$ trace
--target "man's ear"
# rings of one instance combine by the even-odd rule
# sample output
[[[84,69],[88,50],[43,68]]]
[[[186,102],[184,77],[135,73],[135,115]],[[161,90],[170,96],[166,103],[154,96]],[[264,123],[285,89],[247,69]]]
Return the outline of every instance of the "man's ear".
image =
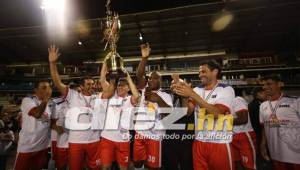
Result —
[[[214,75],[218,76],[218,71],[219,73],[218,69],[215,69],[212,71]]]
[[[285,86],[284,82],[279,82],[280,89],[281,88]]]

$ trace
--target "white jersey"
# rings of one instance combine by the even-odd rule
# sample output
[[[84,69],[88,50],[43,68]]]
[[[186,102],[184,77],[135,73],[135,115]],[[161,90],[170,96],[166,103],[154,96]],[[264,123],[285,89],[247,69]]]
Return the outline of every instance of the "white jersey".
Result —
[[[65,115],[68,108],[68,103],[66,102],[68,101],[62,100],[56,103],[56,112],[57,118],[56,125],[58,126],[65,127]],[[63,133],[59,135],[57,135],[57,147],[60,148],[68,148],[68,142],[69,130],[65,128]]]
[[[233,110],[233,117],[235,118],[237,117],[236,113],[242,111],[247,111],[248,113],[248,122],[246,124],[240,125],[234,125],[233,132],[236,134],[245,132],[249,132],[253,131],[252,124],[251,126],[250,118],[248,110],[248,105],[246,101],[246,100],[241,97],[237,97],[234,99]]]
[[[266,101],[261,104],[260,109],[260,123],[264,125],[264,128],[267,140],[269,150],[271,158],[278,161],[296,164],[300,164],[300,118],[299,114],[300,110],[300,98],[287,96],[288,95],[282,95],[279,99],[272,101]]]
[[[161,126],[161,122],[159,107],[157,103],[150,102],[145,100],[145,89],[143,89],[142,92],[140,103],[140,107],[142,108],[146,108],[147,110],[147,114],[142,114],[141,113],[137,115],[137,120],[151,120],[153,116],[149,114],[155,114],[155,124],[160,124]],[[165,134],[165,130],[154,130],[155,126],[151,126],[151,127],[146,128],[151,130],[136,130],[138,134],[139,134],[145,137],[145,138],[149,138],[155,140],[162,140],[163,135]],[[171,95],[167,93],[162,91],[160,89],[157,91],[151,91],[159,95],[169,106],[173,107],[173,104]],[[144,122],[137,122],[134,127],[143,126],[146,124]],[[141,110],[138,112],[143,112],[145,113],[145,110],[141,111]]]
[[[87,107],[92,109],[93,110],[95,102],[95,100],[97,97],[96,95],[86,96],[85,96],[81,93],[77,92],[76,90],[68,89],[68,93],[65,100],[68,102],[68,105],[70,109],[74,108]],[[99,131],[90,129],[88,130],[70,130],[69,133],[69,143],[91,143],[96,142],[100,140]],[[92,114],[81,114],[79,118],[79,123],[90,123],[92,118]]]
[[[19,138],[17,152],[25,153],[30,152],[34,152],[42,150],[48,148],[50,144],[51,138],[51,120],[54,107],[54,103],[52,101],[48,102],[48,103],[44,112],[41,117],[42,118],[37,119],[34,117],[30,115],[30,111],[35,107],[40,106],[41,102],[36,96],[32,96],[30,97],[25,97],[22,101],[21,107],[22,115],[22,128],[19,134]]]
[[[57,141],[57,132],[55,130],[51,129],[51,141]]]
[[[195,119],[195,139],[199,141],[205,142],[218,143],[230,143],[232,140],[232,130],[228,129],[228,121],[222,122],[224,121],[220,122],[226,124],[222,127],[226,127],[227,128],[222,128],[222,130],[216,130],[219,121],[217,119],[209,118],[210,120],[208,121],[207,117],[202,117],[206,115],[200,115],[200,106],[196,104],[195,113],[194,111]],[[227,112],[229,116],[233,112],[232,108],[233,102],[235,95],[234,91],[232,87],[224,84],[219,83],[214,89],[210,90],[205,90],[204,87],[195,87],[194,90],[195,92],[210,104],[217,105],[219,105],[225,108],[226,108]],[[211,124],[211,123],[213,119],[213,124]],[[212,129],[208,129],[208,127],[210,128]],[[200,129],[203,128],[203,130]]]
[[[56,109],[57,103],[61,102],[63,99],[64,98],[56,98],[54,99],[53,100],[54,104],[55,102],[55,107],[53,115],[55,115],[53,117],[54,119],[58,119],[57,115],[58,116]],[[52,129],[51,130],[51,141],[57,141],[57,135],[58,135],[56,131]]]
[[[130,135],[129,130],[130,124],[131,119],[132,121],[132,116],[133,116],[130,111],[130,108],[134,107],[131,100],[132,100],[131,96],[124,97],[120,97],[116,94],[111,98],[110,97],[109,102],[107,110],[104,128],[101,134],[101,137],[105,138],[112,141],[119,142],[127,142],[131,139],[129,137]]]

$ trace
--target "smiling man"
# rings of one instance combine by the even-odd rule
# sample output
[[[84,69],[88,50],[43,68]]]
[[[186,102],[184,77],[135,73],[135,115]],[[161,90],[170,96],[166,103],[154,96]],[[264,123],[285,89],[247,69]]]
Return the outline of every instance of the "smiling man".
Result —
[[[33,96],[25,97],[22,101],[21,107],[22,117],[22,128],[20,132],[19,137],[15,167],[14,170],[42,169],[47,164],[47,160],[48,148],[51,140],[50,136],[51,130],[51,119],[53,116],[54,104],[51,99],[52,92],[52,88],[47,80],[41,80],[36,83]]]
[[[99,131],[91,129],[85,130],[74,130],[70,129],[69,134],[68,143],[69,141],[69,162],[70,170],[82,170],[86,166],[90,169],[95,170],[100,168],[100,155],[99,151],[100,139]],[[60,55],[58,51],[60,50],[54,46],[52,46],[48,49],[49,53],[49,59],[51,75],[54,84],[64,97],[67,102],[70,109],[75,107],[80,108],[85,108],[90,111],[93,110],[96,98],[99,96],[94,93],[94,80],[90,77],[86,77],[82,78],[80,85],[81,92],[74,90],[63,84],[59,76],[56,64],[58,59]],[[92,114],[82,114],[79,118],[80,123],[89,123],[92,117]]]
[[[281,80],[280,76],[276,75],[269,75],[263,78],[262,77],[263,89],[265,90],[268,100],[262,103],[260,107],[260,122],[263,126],[262,135],[262,139],[260,148],[263,158],[267,160],[272,160],[273,168],[275,170],[279,170],[286,169],[293,170],[300,169],[300,114],[300,101],[299,97],[289,96],[282,92],[282,88],[284,87],[284,83]],[[268,153],[267,146],[270,153],[270,157]]]
[[[231,143],[232,131],[226,129],[222,129],[222,131],[216,130],[219,120],[216,118],[222,117],[226,114],[230,116],[232,113],[232,106],[235,95],[232,87],[218,82],[218,79],[221,74],[221,69],[218,63],[213,60],[202,61],[199,68],[199,77],[201,81],[201,85],[192,89],[186,82],[182,82],[175,85],[174,92],[181,96],[188,98],[190,102],[185,104],[188,109],[188,114],[194,113],[195,117],[195,140],[193,144],[193,161],[194,169],[197,170],[207,169],[214,170],[222,169],[231,170],[233,169],[233,164],[231,151],[229,143]],[[229,139],[218,138],[218,133],[229,137]],[[229,122],[226,122],[228,129]]]
[[[141,90],[141,94],[140,107],[149,109],[145,113],[149,120],[151,120],[151,117],[154,118],[154,124],[159,124],[161,119],[163,118],[164,114],[159,113],[159,108],[173,107],[172,99],[171,95],[165,92],[161,88],[162,78],[159,72],[155,71],[151,72],[147,81],[145,77],[145,69],[151,49],[148,43],[141,45],[142,58],[139,64],[137,72],[137,87]],[[145,165],[148,169],[152,170],[161,169],[161,156],[162,138],[165,133],[165,130],[156,130],[155,126],[151,128],[146,130],[136,130],[134,142],[133,156],[135,167],[139,168]],[[147,125],[149,123],[141,121],[135,124],[139,126]],[[140,113],[136,116],[138,120],[142,120],[142,117],[146,115]],[[149,112],[150,109],[155,112]]]

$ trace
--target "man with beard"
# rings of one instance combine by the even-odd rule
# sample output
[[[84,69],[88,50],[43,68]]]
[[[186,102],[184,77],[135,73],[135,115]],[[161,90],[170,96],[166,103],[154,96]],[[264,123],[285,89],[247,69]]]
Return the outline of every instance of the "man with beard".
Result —
[[[140,104],[140,108],[146,108],[145,113],[138,113],[137,120],[144,120],[145,116],[150,120],[153,118],[156,120],[154,124],[158,124],[162,118],[163,115],[159,113],[159,108],[163,107],[164,108],[168,107],[172,107],[172,100],[171,95],[161,90],[161,75],[156,71],[150,73],[147,84],[144,76],[145,72],[145,68],[151,49],[148,43],[141,46],[142,59],[138,66],[137,75],[137,86],[142,92]],[[164,130],[156,130],[154,126],[147,130],[136,130],[136,135],[135,135],[133,156],[135,167],[139,168],[145,165],[149,169],[160,169],[161,165],[161,144],[162,138],[165,132]],[[150,122],[137,122],[136,127],[140,125],[144,125]]]
[[[83,78],[80,83],[81,92],[69,88],[69,87],[62,83],[58,73],[56,63],[60,55],[57,48],[54,46],[52,46],[48,49],[49,53],[49,57],[51,76],[55,86],[62,94],[67,102],[70,109],[75,107],[83,109],[88,114],[81,114],[79,117],[79,123],[90,123],[92,116],[91,112],[94,108],[95,100],[98,96],[93,92],[94,86],[94,82],[92,78],[88,77]],[[68,143],[69,141],[69,162],[70,170],[82,170],[85,165],[90,169],[95,170],[100,168],[100,156],[99,149],[100,141],[99,130],[92,130],[91,128],[87,130],[74,130],[70,129]]]
[[[199,68],[199,77],[201,81],[201,85],[193,89],[185,82],[177,83],[175,86],[173,91],[179,95],[187,98],[189,97],[189,103],[185,101],[185,106],[188,107],[188,114],[192,114],[194,111],[195,119],[195,140],[193,144],[193,164],[195,170],[200,170],[205,169],[216,170],[221,169],[232,170],[233,166],[231,150],[229,145],[232,139],[232,121],[232,106],[235,95],[233,88],[227,85],[219,83],[217,78],[221,76],[221,69],[218,63],[214,60],[202,61]],[[220,124],[223,125],[224,119],[228,119],[225,123],[225,129],[221,126],[220,130],[216,129]]]
[[[264,159],[268,160],[272,159],[273,170],[280,170],[285,169],[294,170],[300,170],[300,149],[299,145],[300,141],[300,119],[299,115],[300,111],[300,99],[296,97],[289,96],[283,93],[281,90],[284,86],[284,84],[281,80],[280,76],[276,75],[270,75],[262,78],[263,85],[263,89],[265,90],[268,100],[262,103],[260,107],[260,123],[263,124],[262,139],[260,147],[261,153]],[[267,146],[269,150],[270,158],[267,150]]]

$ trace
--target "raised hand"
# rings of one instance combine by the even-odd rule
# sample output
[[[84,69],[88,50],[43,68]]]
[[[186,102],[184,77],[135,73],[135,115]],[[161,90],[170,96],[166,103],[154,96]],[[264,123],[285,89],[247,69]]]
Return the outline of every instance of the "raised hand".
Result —
[[[51,45],[48,49],[49,57],[49,62],[51,63],[55,63],[58,59],[58,58],[61,54],[60,55],[59,50],[55,45]]]
[[[174,72],[171,76],[174,82],[175,83],[179,82],[180,78],[179,79],[179,74],[175,73]]]
[[[149,43],[145,43],[147,44],[143,44],[139,47],[141,47],[141,50],[142,58],[146,58],[150,55],[151,49]]]
[[[175,84],[173,88],[173,91],[177,94],[184,97],[188,97],[192,95],[194,91],[193,90],[191,86],[192,85],[185,82],[179,82]]]

